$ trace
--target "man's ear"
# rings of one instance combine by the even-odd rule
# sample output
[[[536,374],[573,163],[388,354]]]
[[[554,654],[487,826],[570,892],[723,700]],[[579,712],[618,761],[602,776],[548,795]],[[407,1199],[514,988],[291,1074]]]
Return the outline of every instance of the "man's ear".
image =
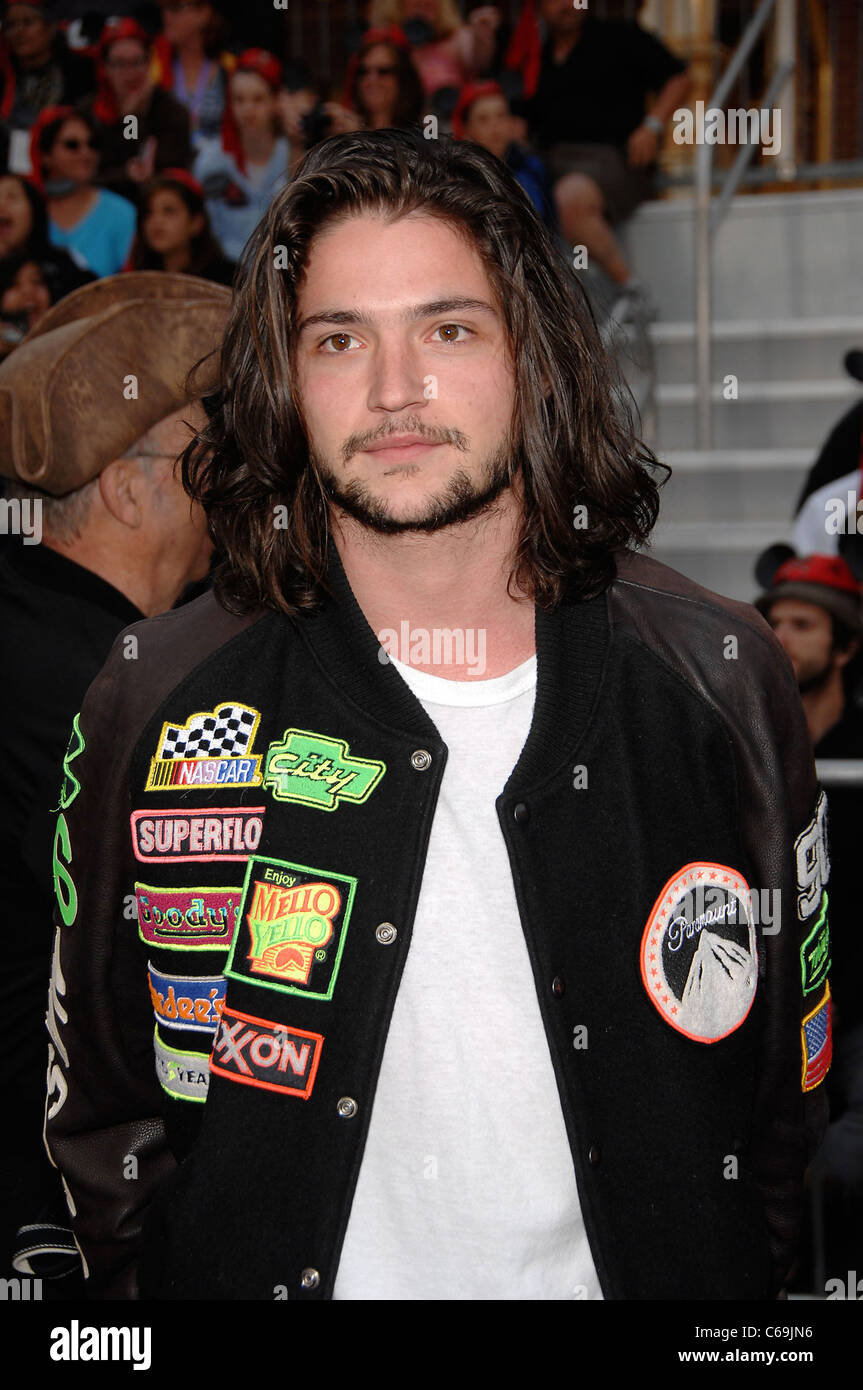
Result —
[[[859,639],[855,638],[850,641],[846,647],[835,652],[835,657],[836,665],[841,668],[847,665],[856,655],[860,649],[860,643]]]
[[[118,523],[132,529],[138,529],[142,524],[145,512],[143,493],[146,482],[139,460],[121,458],[112,461],[99,473],[99,492],[105,508]]]

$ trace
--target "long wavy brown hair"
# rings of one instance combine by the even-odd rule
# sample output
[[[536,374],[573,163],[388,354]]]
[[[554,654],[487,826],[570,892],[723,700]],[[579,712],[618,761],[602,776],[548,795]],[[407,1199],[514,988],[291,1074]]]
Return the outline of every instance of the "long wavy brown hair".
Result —
[[[207,511],[211,536],[224,557],[213,577],[218,599],[232,612],[246,612],[262,605],[289,613],[317,605],[326,591],[329,504],[312,462],[295,383],[297,299],[314,238],[330,221],[367,213],[397,219],[420,209],[467,233],[484,263],[505,321],[516,381],[511,477],[521,472],[523,517],[509,582],[547,609],[567,595],[585,599],[603,591],[615,576],[614,552],[645,543],[660,509],[655,469],[665,469],[636,433],[634,404],[611,357],[606,353],[586,297],[564,254],[503,162],[472,142],[424,138],[420,132],[393,129],[337,135],[316,145],[302,161],[294,178],[275,198],[244,251],[234,283],[234,298],[221,351],[218,393],[205,401],[209,420],[181,455],[184,487]]]

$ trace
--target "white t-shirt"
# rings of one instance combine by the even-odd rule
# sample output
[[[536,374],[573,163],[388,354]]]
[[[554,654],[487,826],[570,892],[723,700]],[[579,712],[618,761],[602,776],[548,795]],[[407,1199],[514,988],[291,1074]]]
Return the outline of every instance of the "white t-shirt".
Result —
[[[334,1290],[334,1299],[561,1300],[602,1297],[581,1216],[570,1148],[495,802],[517,762],[531,725],[536,681],[535,656],[497,679],[455,682],[412,669],[390,658],[434,722],[449,752],[432,828],[412,937],[386,1043],[365,1150]]]

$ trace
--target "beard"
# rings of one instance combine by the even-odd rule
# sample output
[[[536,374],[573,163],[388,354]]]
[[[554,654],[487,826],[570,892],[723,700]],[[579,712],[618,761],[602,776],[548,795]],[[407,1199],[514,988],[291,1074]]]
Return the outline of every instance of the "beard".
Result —
[[[403,519],[392,516],[385,502],[374,496],[367,484],[355,479],[343,485],[324,460],[312,451],[311,462],[320,479],[328,499],[361,524],[380,534],[392,535],[413,532],[431,533],[476,517],[489,510],[511,482],[512,441],[506,437],[484,461],[479,477],[474,481],[464,469],[454,471],[442,491],[426,500],[417,515]]]
[[[826,687],[832,676],[834,667],[832,657],[821,667],[802,671],[797,681],[799,694],[816,692]]]

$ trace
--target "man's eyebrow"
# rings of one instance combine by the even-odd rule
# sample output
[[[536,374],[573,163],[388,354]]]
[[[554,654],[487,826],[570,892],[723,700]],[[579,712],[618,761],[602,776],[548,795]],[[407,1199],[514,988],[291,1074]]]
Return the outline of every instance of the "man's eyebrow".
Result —
[[[461,296],[456,296],[430,301],[409,307],[400,314],[401,322],[414,321],[444,313],[459,312],[498,314],[493,305],[483,300]],[[350,310],[330,308],[308,316],[299,325],[298,336],[311,327],[321,324],[349,325],[358,324],[369,325],[373,323],[373,318],[361,310],[355,309]]]

